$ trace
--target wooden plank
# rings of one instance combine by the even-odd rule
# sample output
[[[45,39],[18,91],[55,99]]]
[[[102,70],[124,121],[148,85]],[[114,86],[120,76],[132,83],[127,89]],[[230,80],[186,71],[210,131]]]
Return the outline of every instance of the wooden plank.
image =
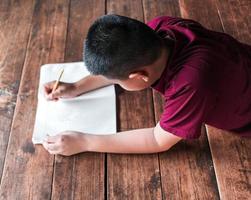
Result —
[[[240,41],[245,42],[249,44],[251,44],[251,26],[250,22],[251,16],[250,8],[251,8],[250,0],[229,1],[225,0],[219,1],[220,0],[215,0],[218,11],[219,17],[221,21],[224,32],[225,32],[240,40]]]
[[[217,31],[222,31],[222,29],[221,24],[219,19],[216,5],[214,0],[204,1],[200,1],[192,0],[188,1],[182,0],[180,2],[180,6],[181,16],[185,18],[188,18],[193,19],[199,22],[204,26]]]
[[[161,199],[161,191],[159,167],[158,158],[157,154],[141,155],[108,154],[107,161],[108,184],[107,193],[108,199]],[[117,104],[118,108],[118,131],[122,131],[139,128],[151,127],[155,126],[153,109],[152,94],[150,89],[139,92],[131,92],[123,91],[117,88],[117,96],[118,100]],[[107,13],[114,13],[131,17],[143,21],[143,13],[141,1],[125,0],[127,1],[121,0],[117,1],[113,0],[107,0]],[[144,104],[144,108],[142,110],[142,104]]]
[[[246,138],[242,138],[235,135],[230,134],[226,131],[225,131],[208,126],[208,136],[214,163],[220,194],[221,199],[251,199],[251,140]],[[240,0],[235,2],[231,1],[216,1],[219,15],[223,28],[225,32],[230,34],[241,41],[246,43],[251,44],[251,26],[249,20],[251,16],[250,12],[251,6],[249,1]]]
[[[207,126],[208,136],[212,154],[215,167],[216,175],[221,199],[231,200],[234,199],[241,199],[246,200],[250,199],[251,195],[251,140],[246,138],[242,138],[236,135],[230,134],[230,132],[224,131],[211,126]]]
[[[148,21],[158,16],[170,15],[173,16],[180,16],[179,1],[177,0],[156,0],[158,1],[152,0],[143,0],[143,4],[145,20]]]
[[[29,35],[29,33],[32,17],[34,6],[33,0],[26,1],[21,4],[15,1],[4,0],[0,2],[0,69],[0,177],[2,176],[2,172],[3,168],[6,151],[9,138],[9,134],[11,127],[12,119],[14,112],[16,102],[16,98],[19,85],[19,80],[21,76]],[[22,12],[22,16],[18,15]]]
[[[205,128],[202,126],[202,135],[199,140],[191,141],[182,141],[177,144],[171,149],[166,152],[159,154],[160,160],[160,167],[163,195],[164,199],[219,199],[217,188],[217,185],[214,172],[213,165],[206,135],[205,134]],[[180,7],[183,13],[187,11],[181,1],[165,1],[143,1],[144,5],[146,21],[159,15],[181,16],[179,11],[179,2],[181,3]],[[155,92],[154,95],[154,103],[156,119],[156,123],[158,121],[163,109],[164,102],[160,95]],[[196,1],[196,5],[194,4],[195,11],[201,2]],[[207,5],[207,9],[213,12],[213,8]],[[193,1],[186,1],[186,6]],[[205,1],[203,1],[204,5]]]
[[[56,156],[54,171],[53,186],[52,199],[75,199],[73,200],[81,199],[104,199],[104,178],[105,166],[104,168],[105,160],[105,154],[97,153],[83,153],[70,157]],[[66,48],[65,57],[65,61],[69,62],[82,60],[83,50],[83,41],[90,25],[95,19],[101,15],[105,14],[105,0],[95,0],[97,1],[89,0],[84,1],[78,0],[73,0],[71,3]]]
[[[33,129],[36,108],[40,66],[45,63],[52,62],[62,62],[64,57],[65,41],[66,35],[69,0],[46,1],[37,1],[35,7],[32,24],[26,56],[15,110],[6,157],[0,191],[0,199],[50,199],[54,156],[50,155],[41,145],[34,147],[31,141]],[[22,18],[22,13],[18,15]]]
[[[250,191],[251,193],[250,181],[251,177],[250,172],[251,167],[250,140],[246,140],[236,136],[231,135],[224,131],[209,127],[207,133],[212,155],[221,199],[250,199]],[[209,28],[219,31],[225,31],[243,41],[251,42],[250,30],[250,24],[247,19],[249,19],[250,15],[249,11],[251,7],[246,1],[241,1],[237,2],[231,1],[211,1],[207,2],[207,12],[204,12],[203,8],[205,7],[205,3],[200,3],[198,9],[194,9],[195,5],[198,6],[198,1],[181,1],[181,7],[186,8],[183,12],[185,16],[199,21]]]

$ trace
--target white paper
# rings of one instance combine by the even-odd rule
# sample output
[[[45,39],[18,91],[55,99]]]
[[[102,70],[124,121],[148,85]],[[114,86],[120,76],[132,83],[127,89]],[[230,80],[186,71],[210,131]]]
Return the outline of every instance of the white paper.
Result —
[[[52,101],[48,101],[44,98],[43,89],[43,84],[57,79],[62,68],[64,69],[64,72],[61,81],[66,82],[76,82],[89,74],[83,62],[74,62],[76,63],[48,64],[42,66],[40,72],[40,78],[38,96],[38,101],[36,117],[32,140],[34,144],[42,143],[47,134],[50,135],[55,135],[63,131],[77,131],[90,134],[112,134],[116,133],[116,102],[114,85],[104,87],[84,94],[74,98],[66,99],[60,99],[56,102]]]

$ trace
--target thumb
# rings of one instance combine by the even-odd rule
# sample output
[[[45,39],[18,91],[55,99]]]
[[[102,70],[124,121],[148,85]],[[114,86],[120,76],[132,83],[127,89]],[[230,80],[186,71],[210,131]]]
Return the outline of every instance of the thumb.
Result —
[[[58,98],[62,95],[60,91],[58,90],[54,90],[56,91],[52,91],[47,97],[47,99],[52,100],[58,100]]]
[[[44,139],[45,142],[51,143],[55,143],[57,141],[58,137],[57,135],[53,136],[51,136],[47,134],[45,138]]]
[[[58,98],[63,95],[62,94],[61,90],[58,89],[56,90],[51,93],[51,98],[53,99]]]

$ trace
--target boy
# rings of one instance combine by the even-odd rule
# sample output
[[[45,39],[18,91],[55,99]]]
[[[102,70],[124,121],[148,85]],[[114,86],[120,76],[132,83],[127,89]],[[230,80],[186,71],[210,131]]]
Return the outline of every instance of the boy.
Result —
[[[112,84],[118,84],[126,90],[134,91],[152,87],[165,96],[164,111],[159,122],[155,127],[126,131],[111,135],[92,135],[70,131],[66,131],[56,136],[48,136],[42,145],[52,154],[70,155],[86,151],[122,153],[149,153],[165,151],[182,139],[194,139],[200,136],[202,123],[205,123],[223,129],[232,131],[244,136],[251,136],[251,47],[238,41],[226,34],[213,31],[207,29],[197,22],[191,20],[165,16],[156,18],[151,21],[146,25],[136,20],[116,15],[107,15],[97,19],[89,29],[85,43],[84,60],[91,75],[73,84],[61,82],[57,90],[52,93],[54,81],[44,85],[45,97],[49,100],[56,100],[60,98],[71,98],[91,90]]]

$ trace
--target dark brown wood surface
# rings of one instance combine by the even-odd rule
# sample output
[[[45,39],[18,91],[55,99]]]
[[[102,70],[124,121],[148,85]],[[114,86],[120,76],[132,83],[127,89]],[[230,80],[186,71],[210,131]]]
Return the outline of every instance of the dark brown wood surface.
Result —
[[[221,130],[208,126],[207,133],[208,131],[208,138],[211,149],[219,191],[220,199],[251,199],[251,139],[244,139],[234,135],[230,134],[226,131]],[[251,14],[247,11],[251,9],[251,4],[246,1],[209,1],[207,5],[207,12],[202,11],[205,4],[205,2],[198,3],[196,0],[188,2],[184,0],[180,2],[181,11],[183,12],[184,17],[194,19],[200,22],[205,26],[213,30],[225,32],[235,37],[241,41],[251,44],[251,27],[249,21]]]
[[[61,156],[56,156],[54,167],[54,171],[52,193],[52,199],[70,199],[80,199],[78,200],[87,199],[104,199],[105,186],[104,184],[105,162],[105,154],[99,153],[85,153],[69,157]],[[88,28],[93,21],[98,17],[105,14],[105,0],[88,0],[84,1],[80,0],[74,0],[70,2],[67,35],[66,39],[65,58],[65,62],[80,61],[82,60],[83,50],[83,42],[88,30]]]
[[[203,126],[202,131],[202,135],[199,140],[191,141],[183,141],[176,145],[168,151],[159,154],[160,163],[161,179],[163,188],[163,197],[170,199],[218,199],[218,194],[217,185],[214,172],[213,165],[206,135],[205,134],[205,129]],[[181,17],[182,15],[179,9],[179,2],[174,0],[172,4],[167,4],[162,1],[150,1],[144,0],[145,17],[147,21],[151,19],[155,16],[162,15],[164,10],[166,15]],[[164,102],[160,95],[156,92],[154,92],[154,103],[156,119],[156,124],[158,121],[163,109],[162,106]]]
[[[158,156],[157,154],[145,155],[133,155],[109,154],[107,161],[107,177],[108,185],[107,190],[108,199],[157,199],[161,198],[160,172],[159,169]],[[154,118],[152,96],[151,89],[138,92],[126,92],[124,91],[118,95],[118,106],[119,110],[118,115],[118,131],[122,131],[127,130],[154,126]],[[107,0],[107,13],[114,13],[135,18],[141,21],[144,21],[143,12],[141,1],[127,0]]]
[[[221,130],[208,126],[208,137],[211,148],[219,189],[220,197],[223,199],[243,199],[247,200],[251,198],[251,140],[239,137],[222,130]],[[251,45],[251,27],[250,22],[251,12],[250,14],[251,6],[250,1],[241,0],[236,2],[226,1],[221,1],[217,0],[216,4],[223,31],[230,34],[241,41]]]
[[[22,71],[23,66],[28,42],[31,23],[34,7],[34,3],[32,0],[28,1],[22,4],[16,2],[10,3],[7,1],[0,1],[0,68],[0,174],[2,174],[5,156],[13,117]],[[16,13],[22,13],[22,16],[20,16]],[[19,25],[17,27],[16,22],[19,21]]]
[[[202,127],[202,135],[200,139],[195,141],[183,141],[176,145],[169,151],[158,154],[132,155],[95,153],[84,153],[69,157],[49,155],[41,145],[34,146],[31,141],[35,117],[40,66],[45,63],[68,62],[78,61],[82,60],[83,41],[90,25],[97,17],[107,13],[114,13],[132,17],[144,22],[160,15],[168,15],[194,19],[211,29],[228,33],[242,41],[251,44],[251,24],[249,23],[251,15],[251,2],[246,0],[207,0],[203,1],[193,0],[55,0],[27,0],[23,1],[4,0],[0,2],[0,148],[0,169],[1,177],[0,200],[53,199],[164,199],[251,199],[251,141],[212,127]],[[117,121],[118,131],[155,126],[159,119],[164,101],[160,95],[150,89],[138,92],[124,92],[120,87],[116,87],[117,97]]]
[[[32,18],[32,22],[22,74],[16,105],[15,112],[13,119],[3,172],[1,183],[0,199],[49,199],[51,195],[51,189],[54,157],[45,152],[41,145],[35,147],[31,141],[35,116],[37,99],[37,93],[40,65],[51,62],[64,62],[65,37],[67,28],[68,12],[69,1],[51,1],[36,1],[34,10]],[[23,16],[21,14],[15,23],[18,27],[18,19]]]

